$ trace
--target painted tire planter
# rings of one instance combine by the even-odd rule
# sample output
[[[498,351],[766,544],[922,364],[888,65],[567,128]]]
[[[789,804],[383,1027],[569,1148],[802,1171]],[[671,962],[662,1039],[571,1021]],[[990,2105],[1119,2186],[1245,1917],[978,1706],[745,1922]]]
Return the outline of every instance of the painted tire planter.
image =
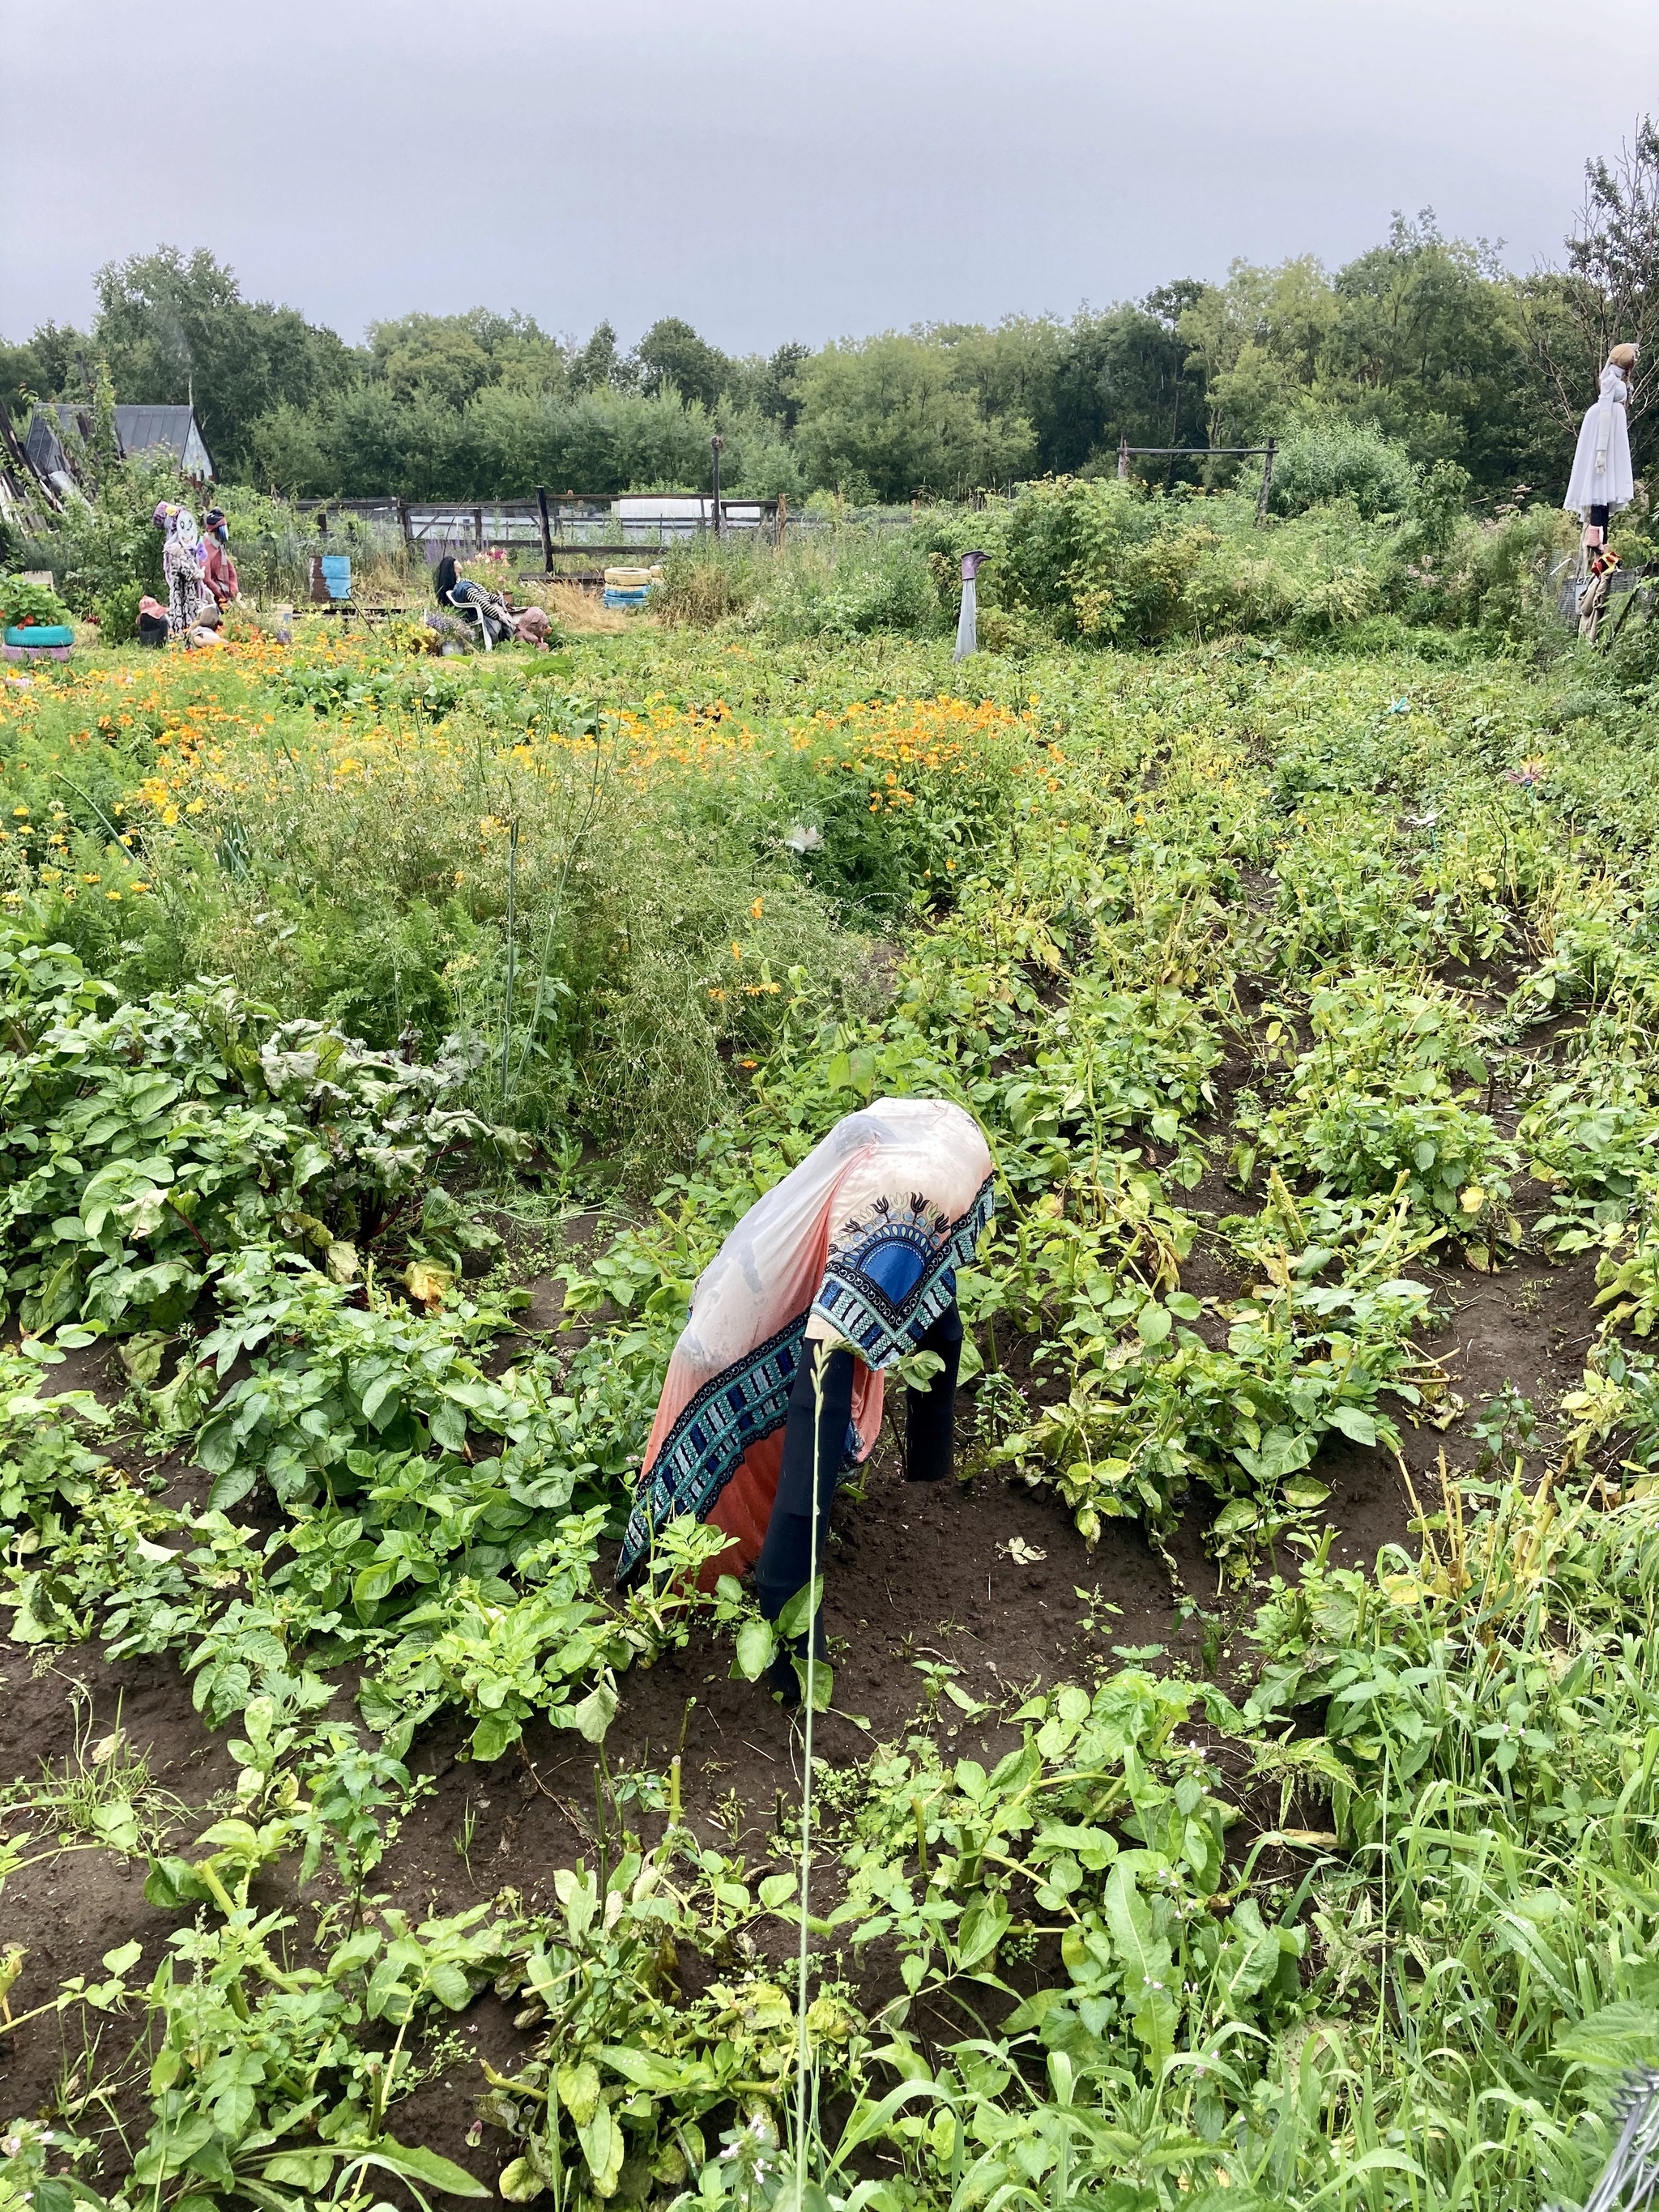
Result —
[[[5,628],[1,652],[8,663],[27,663],[44,659],[68,661],[74,640],[74,630],[67,625],[33,625]]]

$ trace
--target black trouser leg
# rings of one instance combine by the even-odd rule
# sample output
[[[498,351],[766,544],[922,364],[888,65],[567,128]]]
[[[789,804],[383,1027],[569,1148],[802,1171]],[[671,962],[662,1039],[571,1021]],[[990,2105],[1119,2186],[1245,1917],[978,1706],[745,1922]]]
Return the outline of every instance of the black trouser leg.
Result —
[[[763,1618],[775,1622],[790,1599],[813,1580],[815,1567],[811,1546],[813,1486],[817,1485],[820,1558],[851,1418],[854,1356],[847,1351],[825,1352],[820,1345],[805,1343],[790,1398],[777,1492],[756,1571],[756,1589]],[[790,1652],[785,1651],[775,1665],[772,1680],[791,1704],[798,1693]],[[814,1622],[814,1652],[821,1656],[825,1647],[821,1615]],[[814,1358],[822,1362],[822,1413],[814,1383]],[[805,1655],[805,1636],[792,1647]]]
[[[907,1389],[905,1474],[907,1481],[937,1481],[950,1473],[952,1460],[954,1401],[963,1332],[956,1301],[926,1332],[916,1349],[938,1353],[945,1365],[925,1391]]]

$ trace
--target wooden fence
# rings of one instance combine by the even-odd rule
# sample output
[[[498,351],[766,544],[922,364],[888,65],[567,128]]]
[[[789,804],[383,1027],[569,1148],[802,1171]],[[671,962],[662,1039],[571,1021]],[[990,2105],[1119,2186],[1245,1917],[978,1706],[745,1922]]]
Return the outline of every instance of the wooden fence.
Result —
[[[1170,456],[1171,477],[1176,457],[1199,459],[1229,458],[1261,457],[1264,464],[1257,502],[1256,517],[1258,523],[1265,522],[1268,511],[1277,441],[1270,438],[1264,446],[1245,448],[1157,447],[1130,447],[1125,435],[1119,443],[1117,474],[1120,480],[1128,479],[1131,456]]]

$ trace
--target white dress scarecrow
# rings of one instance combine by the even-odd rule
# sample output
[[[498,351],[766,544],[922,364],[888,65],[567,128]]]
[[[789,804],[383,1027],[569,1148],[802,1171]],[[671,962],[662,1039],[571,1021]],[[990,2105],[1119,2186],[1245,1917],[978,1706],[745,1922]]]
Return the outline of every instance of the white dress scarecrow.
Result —
[[[1564,507],[1580,514],[1589,525],[1605,528],[1610,510],[1630,504],[1634,490],[1627,422],[1630,374],[1634,366],[1635,349],[1622,345],[1614,349],[1601,373],[1598,398],[1583,416]]]

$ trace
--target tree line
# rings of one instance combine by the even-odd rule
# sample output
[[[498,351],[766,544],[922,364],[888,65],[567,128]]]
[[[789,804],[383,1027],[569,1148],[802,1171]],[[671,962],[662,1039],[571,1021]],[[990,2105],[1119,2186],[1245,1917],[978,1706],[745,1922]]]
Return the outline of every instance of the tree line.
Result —
[[[607,321],[579,343],[523,313],[410,314],[373,325],[359,347],[287,307],[245,299],[234,271],[208,252],[164,246],[101,269],[90,330],[46,324],[24,343],[0,346],[0,396],[15,413],[37,399],[88,400],[104,364],[121,400],[177,403],[191,394],[219,474],[287,495],[522,496],[536,484],[603,493],[636,487],[707,489],[711,434],[724,435],[723,483],[750,495],[836,494],[856,505],[961,494],[1018,478],[1111,470],[1119,446],[1243,447],[1316,424],[1367,425],[1420,469],[1453,463],[1487,499],[1556,484],[1608,343],[1650,338],[1632,413],[1638,471],[1653,440],[1649,404],[1659,349],[1659,127],[1647,118],[1615,158],[1592,161],[1560,266],[1518,276],[1486,244],[1445,237],[1431,211],[1395,220],[1387,239],[1333,272],[1307,255],[1269,269],[1237,262],[1221,283],[1184,278],[1100,311],[941,325],[740,357],[723,353],[679,317],[661,318],[628,350]],[[1216,481],[1227,471],[1200,456],[1139,468],[1158,478]]]

